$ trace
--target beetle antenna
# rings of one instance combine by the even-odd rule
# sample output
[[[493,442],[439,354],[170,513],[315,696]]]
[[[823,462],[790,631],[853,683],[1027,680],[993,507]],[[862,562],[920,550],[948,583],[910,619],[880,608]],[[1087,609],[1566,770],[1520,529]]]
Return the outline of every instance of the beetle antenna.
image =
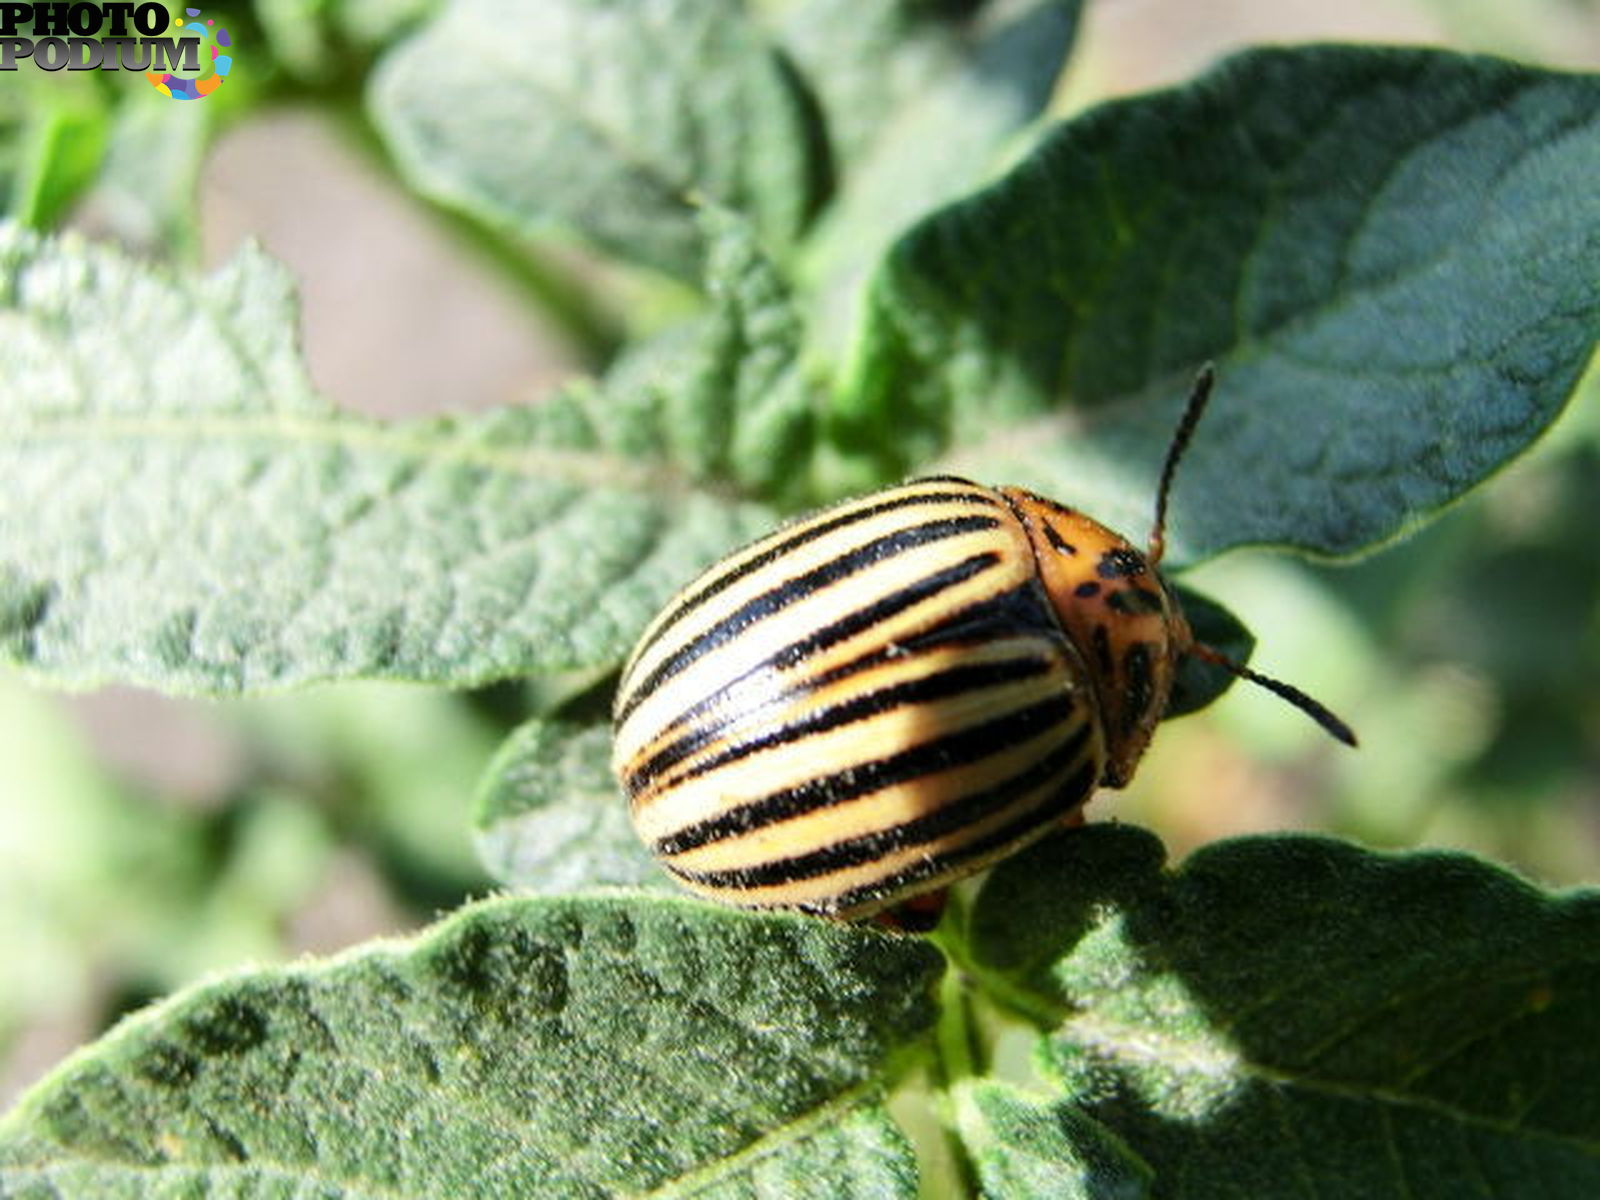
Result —
[[[1210,646],[1195,642],[1185,651],[1205,661],[1222,667],[1237,676],[1256,684],[1277,695],[1306,714],[1334,738],[1351,747],[1358,745],[1356,736],[1349,726],[1319,702],[1293,686],[1260,674],[1233,660]]]
[[[1194,431],[1207,405],[1215,379],[1213,364],[1206,363],[1197,371],[1184,412],[1167,453],[1158,485],[1154,526],[1149,538],[1146,557],[1148,565],[1153,568],[1159,564],[1165,550],[1165,526],[1169,493],[1176,469],[1190,442]]]

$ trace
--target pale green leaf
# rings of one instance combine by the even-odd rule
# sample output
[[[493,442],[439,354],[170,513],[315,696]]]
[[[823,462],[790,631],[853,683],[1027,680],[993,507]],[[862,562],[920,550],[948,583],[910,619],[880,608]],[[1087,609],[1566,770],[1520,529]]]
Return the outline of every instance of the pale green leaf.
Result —
[[[1041,1102],[1006,1084],[987,1080],[968,1080],[953,1089],[958,1131],[986,1198],[1013,1200],[1053,1197],[1057,1200],[1136,1200],[1150,1195],[1150,1169],[1073,1105],[1065,1101]]]
[[[366,58],[418,25],[440,7],[440,0],[254,0],[252,8],[275,62],[293,74],[322,82],[334,77],[342,66],[357,64],[364,67]]]
[[[104,160],[77,213],[75,225],[152,257],[195,258],[200,247],[199,181],[210,138],[219,121],[218,105],[176,102],[149,87],[142,87],[122,99],[111,122]]]
[[[1078,0],[996,0],[968,13],[914,0],[890,0],[865,6],[848,0],[807,0],[788,17],[785,39],[818,92],[836,157],[837,195],[807,246],[802,272],[815,286],[810,309],[820,341],[835,350],[846,340],[862,284],[896,236],[915,219],[975,188],[992,174],[1009,143],[1044,111],[1073,42],[1081,5]]]
[[[534,408],[493,411],[470,418],[383,424],[334,411],[310,390],[294,342],[291,288],[277,268],[253,250],[204,280],[160,272],[76,241],[52,241],[0,230],[0,596],[0,652],[52,681],[81,685],[115,679],[175,690],[224,692],[361,676],[467,683],[539,670],[613,664],[671,591],[724,550],[770,525],[771,513],[695,483],[669,458],[660,396],[577,385]]]
[[[489,0],[455,0],[432,22],[389,54],[376,74],[368,100],[375,119],[409,182],[430,195],[513,231],[573,230],[619,256],[693,280],[698,279],[703,249],[693,206],[699,197],[748,214],[764,244],[784,248],[798,235],[818,200],[822,155],[803,98],[788,69],[737,0],[669,0],[656,4],[563,0],[509,6]]]
[[[1522,451],[1561,410],[1591,353],[1600,319],[1600,80],[1441,52],[1372,48],[1315,47],[1250,51],[1183,89],[1109,104],[1063,126],[999,184],[920,223],[896,247],[877,278],[853,373],[839,394],[835,435],[876,462],[874,475],[937,459],[939,468],[1022,482],[1081,506],[1117,529],[1142,526],[1192,370],[1205,358],[1218,362],[1219,388],[1177,480],[1173,506],[1174,561],[1193,560],[1241,543],[1278,542],[1326,553],[1354,552],[1408,529]]]
[[[631,347],[607,374],[610,391],[652,396],[660,407],[659,427],[669,455],[702,479],[729,479],[755,493],[769,496],[802,493],[809,479],[804,470],[814,437],[815,400],[798,365],[803,329],[788,286],[760,246],[750,222],[732,210],[706,205],[695,214],[705,247],[704,280],[708,308],[704,314]]]
[[[1192,1198],[1277,1194],[1431,1197],[1591,1197],[1600,1185],[1600,935],[1600,891],[1547,894],[1499,869],[1463,855],[1433,852],[1386,856],[1316,837],[1256,837],[1211,844],[1170,871],[1153,836],[1129,827],[1094,826],[1048,841],[1001,866],[989,879],[972,912],[972,953],[997,993],[1047,1028],[1041,1058],[1064,1098],[1111,1131],[1154,1170],[1159,1194]]]
[[[410,944],[370,948],[329,963],[245,974],[202,985],[123,1024],[37,1086],[0,1126],[0,1191],[8,1196],[307,1195],[330,1197],[454,1197],[601,1196],[658,1190],[699,1195],[915,1196],[915,1165],[909,1146],[885,1116],[881,1097],[906,1046],[922,1036],[933,1015],[931,988],[942,960],[920,942],[801,918],[753,917],[686,901],[493,901],[461,912]]]
[[[610,770],[611,733],[609,723],[551,719],[530,721],[511,736],[490,764],[480,785],[474,821],[480,856],[493,876],[508,885],[541,893],[560,893],[597,885],[627,885],[676,889],[632,829],[627,804]]]

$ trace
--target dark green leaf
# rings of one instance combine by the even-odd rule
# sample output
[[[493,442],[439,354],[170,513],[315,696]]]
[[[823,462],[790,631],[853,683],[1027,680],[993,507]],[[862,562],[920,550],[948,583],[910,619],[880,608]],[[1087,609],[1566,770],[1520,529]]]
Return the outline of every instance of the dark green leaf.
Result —
[[[255,251],[201,281],[138,266],[106,250],[0,230],[0,653],[50,679],[80,685],[115,679],[169,689],[223,692],[360,676],[470,683],[511,674],[614,663],[670,592],[717,555],[771,525],[771,512],[700,485],[669,456],[671,427],[658,394],[575,386],[535,408],[494,411],[469,419],[382,424],[337,412],[311,392],[293,341],[294,303],[281,272]],[[724,437],[738,439],[737,423],[725,418]]]
[[[755,917],[693,903],[595,898],[564,901],[494,901],[465,910],[409,945],[371,949],[322,965],[250,973],[203,985],[131,1020],[37,1086],[0,1126],[0,1191],[9,1196],[225,1194],[452,1197],[602,1196],[674,1187],[686,1194],[915,1196],[914,1158],[881,1105],[894,1054],[924,1033],[934,1013],[930,989],[942,960],[919,942],[801,918]]]
[[[1190,1197],[1293,1194],[1590,1197],[1600,1188],[1600,1095],[1592,1084],[1600,1065],[1600,892],[1550,895],[1468,856],[1434,852],[1389,857],[1315,837],[1261,837],[1214,843],[1171,872],[1162,869],[1163,848],[1150,834],[1128,827],[1094,826],[1043,843],[996,869],[975,904],[971,950],[1000,993],[1047,1026],[1042,1057],[1064,1096],[1109,1128],[1154,1169],[1162,1193]]]
[[[942,455],[941,469],[1021,482],[1080,505],[1117,529],[1141,523],[1192,371],[1205,358],[1219,363],[1219,390],[1177,480],[1173,511],[1174,561],[1194,560],[1242,543],[1279,542],[1329,554],[1356,551],[1408,529],[1520,452],[1560,412],[1592,350],[1600,317],[1600,80],[1436,51],[1318,47],[1251,51],[1183,89],[1110,104],[1064,126],[998,185],[927,220],[901,240],[877,278],[859,355],[838,401],[836,435],[891,473]]]
[[[610,770],[611,733],[609,723],[587,724],[554,719],[530,721],[511,736],[491,763],[480,786],[474,823],[480,855],[492,875],[506,885],[542,893],[560,893],[597,885],[623,885],[674,888],[635,833],[629,820],[627,804]]]
[[[962,1082],[955,1090],[954,1099],[960,1136],[977,1174],[985,1196],[998,1198],[1051,1197],[1060,1200],[1137,1200],[1150,1195],[1150,1170],[1105,1130],[1068,1102],[1042,1103],[1007,1085],[983,1080]]]
[[[1214,601],[1190,589],[1179,586],[1173,588],[1196,641],[1219,651],[1241,665],[1247,664],[1255,644],[1254,636],[1233,614]],[[1217,699],[1235,682],[1236,677],[1226,669],[1192,656],[1184,656],[1179,661],[1171,697],[1165,714],[1166,718],[1182,716],[1202,709]]]
[[[409,181],[424,191],[475,216],[520,232],[570,228],[622,257],[696,280],[703,253],[693,205],[701,197],[748,214],[765,245],[782,248],[797,236],[817,202],[822,152],[793,76],[736,0],[672,0],[655,4],[562,0],[509,6],[490,0],[454,0],[437,19],[389,54],[374,80],[370,100],[374,117]]]

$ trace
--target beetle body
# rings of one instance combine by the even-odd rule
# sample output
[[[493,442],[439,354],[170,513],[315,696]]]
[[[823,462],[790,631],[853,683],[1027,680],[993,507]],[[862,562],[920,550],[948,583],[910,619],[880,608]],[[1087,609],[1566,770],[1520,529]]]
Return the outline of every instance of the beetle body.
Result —
[[[740,906],[796,908],[843,917],[863,916],[974,871],[1034,841],[1075,813],[1099,785],[1126,783],[1167,703],[1177,658],[1189,634],[1170,592],[1136,549],[1101,524],[1031,493],[941,476],[904,484],[826,510],[739,550],[686,587],[646,631],[617,692],[614,763],[639,833],[673,875],[696,892]]]
[[[691,889],[725,903],[758,908],[793,908],[850,919],[882,911],[976,871],[1079,817],[1096,786],[1122,787],[1130,780],[1169,702],[1179,659],[1190,654],[1263,686],[1306,712],[1335,738],[1355,746],[1350,728],[1310,697],[1196,642],[1174,596],[1160,575],[1167,499],[1175,470],[1210,395],[1212,372],[1200,371],[1161,470],[1153,531],[1144,554],[1094,519],[1020,488],[990,488],[948,475],[918,480],[827,509],[737,551],[687,586],[649,626],[624,669],[614,709],[614,768],[629,798],[634,826],[668,871]]]

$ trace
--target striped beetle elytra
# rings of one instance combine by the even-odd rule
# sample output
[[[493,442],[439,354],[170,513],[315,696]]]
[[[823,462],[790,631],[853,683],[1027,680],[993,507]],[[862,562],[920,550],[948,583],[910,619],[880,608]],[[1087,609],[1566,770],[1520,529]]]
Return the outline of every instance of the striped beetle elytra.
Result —
[[[614,768],[630,801],[633,824],[668,872],[693,891],[738,907],[798,909],[847,919],[875,914],[987,866],[1076,818],[1097,787],[1127,784],[1166,708],[1180,657],[1197,656],[1275,691],[1350,746],[1356,741],[1346,724],[1297,689],[1255,673],[1195,640],[1172,591],[1159,573],[1171,480],[1211,392],[1209,366],[1198,377],[1162,468],[1152,535],[1144,552],[1087,515],[1016,487],[990,488],[952,475],[918,479],[816,512],[733,553],[685,587],[648,627],[624,669],[614,708]]]

